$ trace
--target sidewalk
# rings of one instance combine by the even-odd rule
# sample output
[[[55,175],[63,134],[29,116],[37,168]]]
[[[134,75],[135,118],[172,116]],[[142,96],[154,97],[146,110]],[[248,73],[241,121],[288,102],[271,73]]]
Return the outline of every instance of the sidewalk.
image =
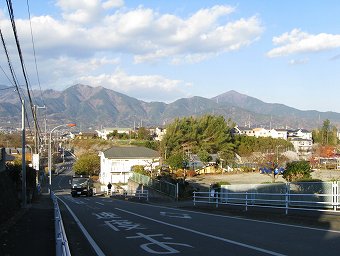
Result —
[[[55,255],[54,213],[53,204],[48,193],[42,193],[33,203],[28,205],[27,209],[22,209],[13,217],[1,226],[0,241],[0,255],[6,256],[23,255]]]

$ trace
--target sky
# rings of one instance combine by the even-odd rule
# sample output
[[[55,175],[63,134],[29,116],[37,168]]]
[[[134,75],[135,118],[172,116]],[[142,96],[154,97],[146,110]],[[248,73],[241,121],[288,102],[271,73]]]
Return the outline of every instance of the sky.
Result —
[[[281,103],[302,110],[311,110],[340,112],[340,25],[340,1],[336,0],[287,0],[283,1],[265,0],[243,0],[235,1],[209,0],[143,0],[11,0],[20,44],[31,88],[63,90],[78,83],[94,86],[101,86],[147,102],[155,101],[172,102],[180,98],[196,96],[211,98],[231,90],[271,103]],[[24,84],[8,12],[6,1],[2,0],[0,4],[0,26],[19,84]],[[0,54],[0,84],[11,86],[10,73],[5,53],[1,45]]]

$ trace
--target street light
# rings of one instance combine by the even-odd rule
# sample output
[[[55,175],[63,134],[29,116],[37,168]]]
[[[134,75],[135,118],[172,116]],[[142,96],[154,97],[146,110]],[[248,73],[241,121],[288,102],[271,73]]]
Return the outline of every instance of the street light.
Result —
[[[73,123],[70,124],[65,124],[59,125],[53,128],[50,132],[49,140],[48,157],[48,163],[49,179],[49,193],[51,193],[51,185],[52,181],[51,168],[52,164],[51,149],[52,134],[55,129],[56,131],[56,129],[64,126],[73,127],[77,125]]]

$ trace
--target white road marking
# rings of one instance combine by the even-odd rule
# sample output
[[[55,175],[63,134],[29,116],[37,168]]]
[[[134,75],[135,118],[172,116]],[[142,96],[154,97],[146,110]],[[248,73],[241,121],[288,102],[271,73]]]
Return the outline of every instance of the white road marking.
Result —
[[[186,212],[199,214],[224,218],[230,219],[234,219],[238,220],[247,221],[251,222],[268,224],[281,226],[290,227],[309,230],[325,232],[336,233],[340,234],[340,231],[338,230],[325,229],[321,228],[316,228],[298,225],[288,224],[275,222],[269,221],[257,220],[253,219],[249,219],[242,217],[232,216],[228,216],[216,214],[200,212],[199,211],[187,210],[177,208],[167,207],[165,206],[149,205],[136,202],[129,202],[127,203],[139,204],[150,207],[168,209]]]
[[[140,232],[135,234],[138,236],[134,236],[126,237],[128,239],[134,239],[143,238],[150,242],[146,243],[139,246],[148,253],[160,255],[161,254],[173,254],[181,252],[168,245],[171,245],[182,246],[194,248],[190,245],[181,243],[167,242],[158,241],[152,237],[161,237],[166,240],[170,240],[173,238],[169,237],[166,237],[165,238],[163,234],[158,234],[146,235]],[[159,251],[156,251],[155,245],[161,248],[163,250]]]
[[[62,202],[63,202],[66,207],[70,213],[73,217],[75,221],[76,222],[91,245],[93,249],[94,249],[98,256],[106,256],[96,243],[79,220],[67,204],[59,197],[56,197]]]
[[[163,216],[174,218],[180,218],[187,219],[191,219],[191,216],[185,213],[181,213],[167,212],[160,212],[160,215]]]
[[[116,209],[123,212],[133,215],[152,221],[162,224],[170,226],[176,228],[194,233],[200,235],[211,238],[229,243],[243,247],[254,250],[271,255],[278,256],[282,256],[285,254],[282,254],[272,251],[264,249],[254,246],[250,245],[224,238],[209,234],[199,231],[191,229],[176,225],[165,222],[148,217],[132,212],[118,208],[114,208]]]
[[[98,202],[94,202],[97,204],[104,206],[105,204]]]

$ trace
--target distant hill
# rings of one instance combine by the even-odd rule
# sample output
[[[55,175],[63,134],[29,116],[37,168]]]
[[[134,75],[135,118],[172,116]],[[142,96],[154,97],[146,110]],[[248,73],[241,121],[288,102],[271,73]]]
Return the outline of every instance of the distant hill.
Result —
[[[140,126],[158,126],[166,124],[178,117],[191,116],[198,116],[206,114],[222,115],[226,118],[230,118],[235,123],[242,126],[247,125],[263,127],[282,128],[286,127],[311,129],[317,127],[324,119],[330,119],[333,124],[340,124],[340,114],[333,112],[303,111],[280,104],[267,103],[252,97],[234,91],[230,91],[210,99],[201,97],[183,98],[168,104],[161,102],[145,102],[102,87],[94,87],[78,84],[61,91],[49,89],[42,92],[33,91],[34,101],[39,106],[46,105],[46,110],[39,109],[38,114],[41,118],[46,114],[48,125],[57,125],[62,123],[75,122],[84,130],[91,128],[96,129],[103,127],[112,127],[116,126],[127,127]],[[5,123],[9,122],[19,125],[21,121],[21,108],[17,93],[13,90],[0,90],[0,122]],[[42,93],[44,100],[40,98]]]

